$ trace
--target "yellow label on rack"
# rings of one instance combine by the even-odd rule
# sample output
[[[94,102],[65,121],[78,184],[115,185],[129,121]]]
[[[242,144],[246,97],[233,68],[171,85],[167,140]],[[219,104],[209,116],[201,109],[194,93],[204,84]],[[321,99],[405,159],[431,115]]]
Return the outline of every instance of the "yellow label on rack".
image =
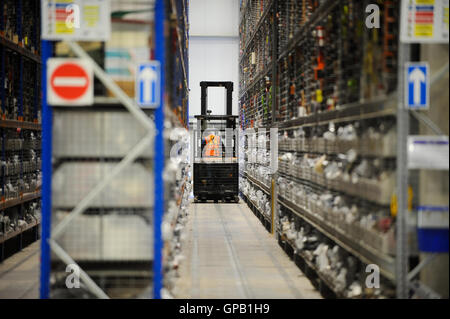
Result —
[[[449,28],[449,8],[447,7],[444,8],[443,21],[447,28]]]
[[[413,190],[411,186],[409,186],[408,189],[408,210],[411,211],[412,211],[413,205]]]
[[[414,35],[417,37],[433,37],[433,24],[419,25],[416,24],[414,28]]]
[[[99,6],[93,5],[85,5],[84,8],[84,18],[86,22],[86,23],[89,27],[93,27],[97,25],[97,24],[100,20],[100,10]]]
[[[419,5],[434,5],[435,1],[436,0],[416,0],[416,4]]]
[[[320,103],[323,101],[322,91],[319,89],[320,90],[316,90],[316,101]]]
[[[25,35],[24,40],[25,45],[28,45],[28,39]]]
[[[391,198],[391,202],[390,206],[391,214],[392,217],[396,217],[398,210],[397,202],[397,198],[396,194],[393,194]]]
[[[390,208],[392,217],[396,217],[398,212],[398,207],[397,198],[396,194],[393,194],[391,198]],[[413,207],[413,191],[411,186],[409,186],[408,189],[408,211],[412,211]]]
[[[74,33],[74,28],[68,28],[65,21],[64,22],[58,21],[56,22],[55,23],[55,32],[58,34],[70,34]]]

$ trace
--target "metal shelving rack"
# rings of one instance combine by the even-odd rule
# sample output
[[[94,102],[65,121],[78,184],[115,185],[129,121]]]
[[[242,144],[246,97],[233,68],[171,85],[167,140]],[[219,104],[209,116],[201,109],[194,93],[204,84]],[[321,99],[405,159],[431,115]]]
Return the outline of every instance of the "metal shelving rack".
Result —
[[[43,184],[43,222],[42,231],[41,298],[49,298],[50,294],[51,254],[55,255],[66,264],[76,263],[77,259],[73,259],[55,239],[67,230],[68,224],[89,209],[88,216],[109,215],[104,207],[97,207],[93,201],[100,192],[104,195],[105,188],[112,179],[118,176],[119,172],[126,167],[147,163],[149,158],[153,179],[149,181],[142,175],[127,185],[136,185],[135,193],[147,190],[147,184],[151,184],[152,193],[147,194],[146,202],[152,201],[150,208],[151,216],[147,216],[146,221],[151,223],[153,232],[148,233],[148,238],[141,238],[141,244],[151,238],[154,246],[147,250],[153,253],[149,261],[153,264],[142,270],[150,274],[151,287],[141,297],[160,299],[170,290],[171,279],[177,268],[180,238],[180,226],[185,220],[187,202],[190,191],[189,166],[182,162],[175,171],[170,159],[171,149],[183,137],[187,136],[188,120],[188,30],[188,1],[155,0],[149,1],[149,5],[154,5],[154,28],[153,57],[161,64],[161,105],[154,110],[144,111],[137,106],[100,67],[96,65],[83,49],[76,42],[65,42],[76,56],[90,60],[94,65],[94,74],[108,90],[115,93],[115,98],[95,97],[92,113],[98,112],[119,111],[123,115],[127,114],[143,126],[134,129],[144,129],[144,138],[137,144],[133,142],[128,145],[137,145],[126,154],[106,159],[99,164],[117,163],[90,191],[84,204],[68,207],[71,212],[51,230],[51,217],[57,199],[52,198],[52,177],[61,166],[52,166],[52,155],[55,151],[62,153],[52,144],[61,136],[53,137],[52,117],[64,115],[64,110],[54,109],[46,104],[46,90],[44,84],[43,93],[43,164],[44,179]],[[108,298],[101,281],[94,282],[88,273],[81,269],[80,279],[91,293],[91,297]],[[42,59],[43,63],[53,55],[50,41],[42,41]],[[170,238],[161,230],[169,228]],[[123,134],[129,138],[137,137],[136,134]],[[121,143],[111,138],[112,146]],[[45,84],[46,75],[45,70],[41,76]],[[138,210],[134,209],[129,216],[134,216]],[[71,152],[82,162],[83,158]],[[149,153],[148,144],[154,147]],[[93,157],[88,157],[84,160],[93,161]],[[118,121],[124,125],[129,120]],[[145,184],[135,184],[144,179]],[[126,267],[125,271],[136,271]],[[129,132],[133,133],[132,127],[128,127]],[[70,239],[66,244],[71,245]]]
[[[363,264],[378,264],[390,297],[408,298],[410,286],[407,281],[410,257],[416,256],[414,252],[406,253],[408,243],[405,213],[408,209],[408,175],[405,169],[406,157],[406,137],[409,133],[409,113],[403,108],[403,64],[410,59],[410,46],[399,42],[399,27],[400,3],[395,1],[379,1],[382,18],[381,29],[376,31],[363,31],[365,14],[363,9],[370,2],[349,0],[297,1],[249,1],[241,1],[240,32],[240,122],[241,130],[277,128],[279,132],[289,134],[294,130],[303,129],[308,133],[302,148],[287,148],[280,145],[280,156],[288,151],[311,155],[326,154],[330,159],[348,148],[322,141],[322,145],[311,137],[331,123],[337,127],[359,121],[365,130],[378,121],[394,121],[397,127],[394,139],[397,145],[392,154],[378,153],[378,148],[361,151],[359,158],[378,158],[395,169],[396,187],[393,192],[398,194],[398,214],[395,225],[397,242],[396,251],[388,253],[379,251],[359,239],[337,229],[335,223],[327,221],[325,213],[317,209],[311,210],[283,197],[276,182],[279,177],[287,177],[296,182],[310,184],[312,176],[303,181],[279,171],[272,175],[272,184],[269,190],[247,174],[241,174],[250,184],[272,195],[273,201],[272,211],[274,223],[278,225],[278,205],[317,230],[324,236],[358,259]],[[327,180],[316,185],[343,195],[341,188],[329,188]],[[351,196],[365,207],[370,207],[372,202],[355,195]],[[281,235],[280,230],[276,228],[276,235],[282,247],[289,244]],[[309,261],[308,271],[316,272],[316,279],[322,276]],[[390,198],[383,198],[384,209],[389,211]],[[335,297],[344,297],[339,291],[332,291]],[[267,21],[271,21],[272,29],[264,28]],[[270,42],[270,50],[263,48],[265,42]],[[331,285],[322,278],[323,283],[332,290]],[[373,58],[372,62],[365,60],[368,55]],[[246,199],[252,209],[256,206]],[[353,42],[351,51],[346,45]],[[304,110],[297,109],[297,103],[301,106]],[[398,290],[392,294],[393,286]]]
[[[103,207],[97,207],[93,201],[100,192],[105,195],[105,188],[125,168],[147,163],[149,158],[153,178],[149,182],[144,173],[127,182],[137,188],[130,192],[124,192],[128,195],[148,190],[148,184],[153,191],[145,196],[146,203],[150,200],[152,205],[148,207],[152,213],[145,221],[151,223],[153,232],[148,232],[148,238],[141,238],[140,245],[148,239],[152,239],[153,245],[144,255],[151,251],[153,254],[149,260],[152,265],[143,270],[150,275],[151,286],[149,291],[144,291],[142,297],[160,299],[169,293],[172,278],[177,268],[180,238],[180,226],[185,220],[187,202],[190,190],[189,166],[182,162],[175,170],[170,158],[171,148],[187,135],[188,121],[188,26],[188,1],[155,0],[149,1],[149,5],[154,5],[154,40],[153,44],[154,59],[160,62],[161,104],[156,110],[144,111],[137,106],[100,67],[96,65],[84,50],[76,42],[66,42],[69,48],[76,56],[90,60],[94,65],[94,74],[110,92],[114,92],[115,98],[95,97],[93,114],[115,110],[133,117],[141,126],[134,129],[143,129],[145,134],[138,144],[133,142],[126,145],[136,145],[129,153],[105,159],[101,164],[116,163],[90,191],[89,196],[74,207],[69,207],[70,212],[66,217],[51,229],[52,213],[57,199],[52,198],[52,175],[58,173],[59,166],[53,167],[52,155],[56,150],[52,141],[59,140],[60,136],[53,137],[53,118],[58,112],[64,115],[64,111],[46,105],[46,91],[44,85],[43,96],[43,169],[44,174],[43,189],[43,224],[42,229],[41,298],[50,298],[50,294],[51,254],[67,264],[76,262],[55,239],[68,229],[70,223],[89,209],[89,216],[103,215],[108,216],[108,212]],[[103,281],[93,281],[88,273],[81,269],[80,279],[91,293],[90,297],[109,298],[104,289]],[[52,44],[48,41],[42,41],[42,58],[44,64],[52,54]],[[129,138],[135,138],[137,134],[123,134]],[[169,237],[162,230],[169,228]],[[78,156],[79,163],[84,164],[82,157]],[[118,144],[111,138],[112,146]],[[41,79],[46,80],[45,70]],[[133,210],[130,215],[134,216],[137,211]],[[118,120],[123,124],[129,120]],[[152,145],[153,149],[149,150],[147,145]],[[90,156],[87,161],[94,160]],[[70,239],[66,244],[71,245]]]
[[[156,136],[155,173],[155,184],[155,239],[154,288],[153,292],[154,298],[159,299],[170,293],[173,287],[173,279],[177,274],[179,263],[179,256],[182,243],[181,239],[182,229],[186,221],[188,201],[191,191],[190,165],[182,153],[179,163],[175,165],[171,157],[171,150],[178,148],[187,151],[187,146],[189,142],[189,109],[188,100],[189,88],[188,75],[189,23],[188,14],[189,6],[187,0],[156,0],[155,11],[155,27],[156,59],[161,62],[162,78],[162,89],[161,96],[165,96],[163,104],[155,113],[155,122],[158,133]],[[161,227],[169,230],[170,237],[161,233]],[[168,26],[168,36],[164,35],[166,26]],[[166,177],[164,181],[162,177],[163,171]]]
[[[34,240],[38,239],[40,223],[40,167],[41,159],[40,138],[41,134],[40,113],[40,72],[41,68],[40,59],[40,0],[21,1],[1,0],[0,5],[0,105],[1,175],[0,230],[0,262],[9,255],[22,248],[25,244],[23,237],[24,232],[34,231]],[[35,210],[35,216],[32,220],[25,218],[30,209]],[[26,221],[26,225],[19,225],[20,220]],[[18,243],[11,243],[14,239],[18,239]],[[34,12],[24,16],[24,12]]]

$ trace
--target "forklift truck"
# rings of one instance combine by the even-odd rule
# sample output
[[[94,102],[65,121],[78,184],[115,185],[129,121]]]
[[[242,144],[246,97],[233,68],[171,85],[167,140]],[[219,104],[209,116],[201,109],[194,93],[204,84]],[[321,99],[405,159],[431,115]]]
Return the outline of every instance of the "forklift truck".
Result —
[[[239,202],[238,140],[236,129],[236,123],[238,116],[232,115],[232,102],[233,82],[216,82],[205,81],[200,82],[201,90],[201,115],[195,116],[197,123],[197,127],[194,133],[194,202],[205,202],[209,200],[228,202]],[[208,87],[224,87],[226,90],[226,115],[211,115],[211,111],[208,108]]]

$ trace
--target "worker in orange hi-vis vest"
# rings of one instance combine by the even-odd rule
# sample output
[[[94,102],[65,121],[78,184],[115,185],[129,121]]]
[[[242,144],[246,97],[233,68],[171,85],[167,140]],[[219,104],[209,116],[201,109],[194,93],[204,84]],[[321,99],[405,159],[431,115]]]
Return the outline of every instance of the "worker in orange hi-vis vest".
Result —
[[[217,136],[213,134],[211,134],[204,138],[206,139],[205,140],[206,145],[205,147],[205,151],[204,153],[205,157],[218,157],[220,156],[219,152],[220,140],[220,136]]]

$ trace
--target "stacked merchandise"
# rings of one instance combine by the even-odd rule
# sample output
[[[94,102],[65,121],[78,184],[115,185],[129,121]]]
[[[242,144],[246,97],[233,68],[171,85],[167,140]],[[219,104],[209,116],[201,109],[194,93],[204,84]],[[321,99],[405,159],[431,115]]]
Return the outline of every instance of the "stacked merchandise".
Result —
[[[188,155],[189,135],[187,130],[180,127],[170,129],[169,137],[166,141],[166,146],[169,149],[177,148],[181,143],[184,151],[178,156],[167,159],[164,175],[165,179],[165,197],[167,202],[162,227],[162,234],[164,242],[164,248],[163,252],[164,258],[164,293],[166,297],[170,296],[175,286],[175,281],[178,276],[178,271],[180,264],[184,258],[182,251],[184,227],[187,221],[188,207],[192,191],[191,174],[191,168],[188,162]]]
[[[385,280],[380,281],[380,289],[366,289],[366,266],[358,259],[315,228],[309,223],[297,217],[288,210],[281,206],[279,224],[277,225],[280,234],[279,243],[286,252],[306,275],[317,289],[321,292],[324,297],[353,298],[382,298],[391,297],[395,294],[391,284]]]
[[[394,283],[395,261],[395,217],[391,211],[391,200],[395,190],[396,150],[396,101],[392,98],[397,84],[398,1],[376,1],[380,11],[380,28],[365,28],[365,22],[367,1],[345,0],[288,0],[269,4],[266,19],[274,15],[276,28],[265,34],[265,38],[272,38],[271,63],[258,68],[258,40],[264,37],[264,23],[259,23],[254,30],[241,30],[240,118],[242,130],[278,128],[278,170],[275,175],[259,170],[257,161],[251,165],[246,164],[246,181],[241,184],[248,194],[263,180],[270,188],[272,180],[276,183],[277,220],[275,225],[281,243],[295,249],[293,256],[306,260],[309,268],[328,288],[330,295],[345,297],[376,297],[391,296]],[[361,282],[366,264],[379,264],[383,284],[381,288],[369,291],[363,288]],[[267,79],[266,91],[270,96],[271,105],[266,114],[261,96],[263,79]],[[260,150],[252,150],[248,143],[242,143],[245,154],[258,154]],[[240,9],[244,18],[250,10],[250,1]]]
[[[240,183],[240,189],[242,190],[242,194],[245,196],[246,200],[249,205],[253,205],[264,217],[266,219],[271,220],[271,211],[270,196],[262,190],[264,188],[255,187],[246,180],[242,179]]]
[[[275,20],[275,13],[273,9],[273,0],[248,0],[241,9],[242,10],[240,33],[241,37],[240,48],[240,95],[239,102],[242,111],[240,115],[241,127],[243,129],[269,126],[272,121],[271,117],[272,101],[272,81],[271,70],[273,51],[273,46],[275,38],[272,31]]]
[[[22,1],[4,0],[1,5],[0,10],[0,138],[1,155],[0,188],[1,201],[0,206],[0,262],[9,255],[38,238],[39,234],[38,228],[40,223],[41,154],[40,69],[40,0]]]
[[[270,140],[270,132],[263,129],[257,129],[255,130],[247,130],[242,144],[241,142],[241,171],[240,190],[244,200],[249,206],[255,214],[261,221],[268,231],[272,231],[272,212],[271,177]]]
[[[171,23],[170,34],[167,40],[167,74],[166,85],[171,113],[175,115],[180,125],[184,127],[188,126],[188,99],[189,89],[188,76],[189,72],[188,65],[188,57],[189,41],[188,34],[189,30],[188,13],[188,1],[178,1],[170,0],[168,3],[175,22]]]
[[[187,221],[187,209],[192,192],[191,167],[189,163],[189,156],[188,109],[188,42],[189,23],[188,18],[188,0],[179,1],[166,0],[166,8],[176,23],[170,24],[167,50],[166,55],[166,92],[168,99],[165,114],[166,120],[164,138],[164,145],[166,157],[164,175],[165,188],[164,214],[162,226],[162,235],[164,243],[163,254],[164,265],[163,270],[164,286],[162,298],[171,298],[175,287],[175,280],[178,276],[179,265],[184,258],[182,251],[184,227]]]

